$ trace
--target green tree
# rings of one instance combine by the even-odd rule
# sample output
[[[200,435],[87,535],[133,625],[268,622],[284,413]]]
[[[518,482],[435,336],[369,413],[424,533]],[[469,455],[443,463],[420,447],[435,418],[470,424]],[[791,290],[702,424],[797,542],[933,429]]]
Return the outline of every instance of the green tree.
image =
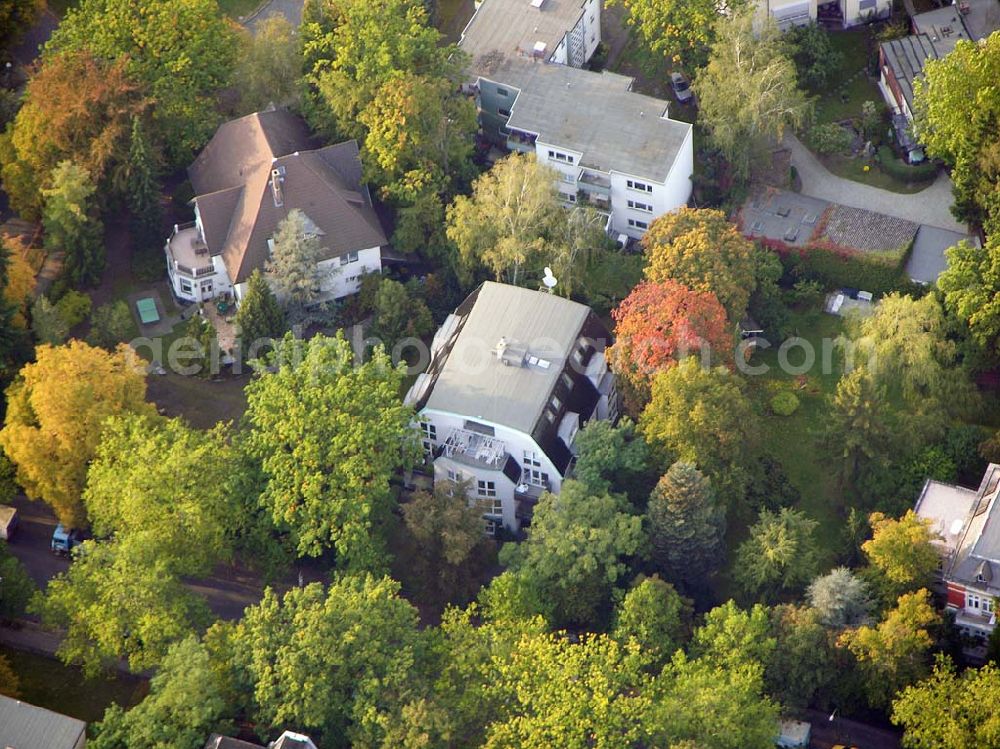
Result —
[[[172,643],[181,640],[210,618],[205,603],[182,584],[174,573],[174,560],[156,558],[154,549],[113,541],[85,541],[68,570],[51,580],[43,597],[35,599],[31,608],[48,628],[61,628],[66,633],[56,653],[65,663],[82,665],[87,675],[94,675],[121,658],[127,659],[130,668],[137,672],[159,665]]]
[[[91,329],[87,337],[87,342],[93,346],[113,350],[119,343],[126,342],[136,334],[136,327],[127,303],[122,299],[99,306],[94,310],[91,321]]]
[[[191,374],[196,374],[201,377],[209,377],[216,373],[215,368],[220,356],[217,331],[212,323],[200,312],[191,316],[181,329],[185,345],[182,349],[187,356],[185,367],[191,367]]]
[[[810,606],[816,610],[820,621],[824,626],[835,629],[858,626],[867,622],[873,607],[867,584],[846,567],[838,567],[812,581],[807,590],[807,598]]]
[[[792,48],[792,57],[797,70],[799,79],[805,87],[814,92],[823,92],[830,82],[831,77],[839,72],[843,61],[841,53],[832,44],[830,32],[816,22],[800,26],[796,26],[788,30],[788,41]]]
[[[592,419],[576,434],[575,443],[578,453],[573,475],[576,480],[587,485],[591,491],[598,492],[612,490],[632,495],[632,491],[642,480],[647,470],[648,452],[645,442],[637,431],[633,422],[626,417],[615,424],[607,420]]]
[[[441,44],[441,34],[429,24],[424,3],[418,0],[319,0],[305,15],[301,31],[305,54],[305,79],[309,92],[306,108],[315,126],[327,133],[362,139],[365,133],[361,114],[377,96],[381,88],[403,71],[417,75],[437,77],[455,72],[462,58],[454,46]]]
[[[755,667],[761,670],[768,664],[774,653],[776,642],[772,635],[768,611],[764,606],[756,604],[749,610],[742,610],[731,600],[707,612],[703,625],[695,629],[690,648],[692,656],[726,670],[738,670],[744,667]]]
[[[629,514],[623,497],[605,492],[592,492],[587,485],[573,480],[564,481],[558,496],[545,492],[536,507],[527,539],[519,544],[506,544],[501,551],[501,561],[523,576],[529,585],[542,592],[541,599],[548,601],[557,620],[563,622],[592,623],[600,606],[609,600],[612,589],[628,571],[623,559],[637,553],[646,540],[641,517]]]
[[[247,112],[255,112],[273,104],[279,106],[291,106],[297,103],[303,63],[301,42],[292,24],[282,14],[273,14],[257,23],[254,32],[244,34],[235,69],[235,82],[240,94],[243,109]]]
[[[430,312],[423,300],[415,296],[400,282],[390,279],[383,279],[379,284],[374,301],[375,311],[371,335],[381,340],[388,348],[405,337],[423,338],[434,330],[433,320]]]
[[[844,481],[849,484],[855,482],[865,468],[885,462],[889,457],[893,439],[890,417],[888,411],[885,388],[878,384],[867,368],[857,367],[841,377],[831,401],[825,432],[827,447],[841,459],[840,474]]]
[[[376,92],[374,98],[360,114],[360,120],[367,130],[364,142],[364,158],[367,180],[379,186],[382,196],[398,204],[413,205],[425,193],[442,193],[470,176],[471,158],[477,123],[475,106],[472,100],[460,94],[457,81],[444,77],[430,77],[407,71],[394,74]]]
[[[52,186],[41,191],[46,203],[43,212],[44,239],[45,247],[49,252],[60,251],[67,253],[63,272],[73,285],[95,285],[100,282],[105,263],[105,252],[103,242],[103,226],[96,213],[94,198],[96,188],[91,179],[90,172],[68,161],[62,161],[51,174]]]
[[[389,480],[415,457],[419,447],[411,425],[413,413],[399,398],[403,372],[394,368],[382,350],[377,348],[370,361],[356,367],[349,343],[342,337],[333,339],[318,335],[305,343],[288,336],[277,345],[272,360],[277,370],[264,371],[247,385],[248,453],[260,461],[267,483],[260,500],[270,511],[277,527],[290,531],[300,555],[318,556],[326,547],[335,546],[341,567],[368,568],[383,562],[381,525],[394,500]]]
[[[237,664],[249,677],[258,716],[267,725],[293,724],[308,732],[319,732],[316,741],[339,742],[345,737],[356,746],[378,746],[385,714],[396,701],[404,702],[415,689],[414,669],[417,656],[417,611],[399,595],[399,585],[390,579],[366,575],[338,577],[326,590],[317,583],[290,590],[281,598],[268,588],[261,602],[246,611],[233,636]]]
[[[973,747],[995,745],[1000,737],[1000,672],[995,664],[965,670],[959,675],[950,660],[943,656],[939,656],[932,674],[926,679],[908,687],[894,698],[891,721],[904,730],[902,745],[908,749],[937,749],[941,747]]]
[[[236,315],[236,321],[240,334],[240,349],[243,356],[251,359],[258,358],[271,346],[271,342],[282,337],[287,328],[284,314],[275,295],[265,277],[259,270],[255,269],[248,278],[247,287]]]
[[[35,362],[22,368],[19,379],[7,390],[7,420],[0,434],[0,444],[17,467],[17,479],[30,497],[43,500],[52,506],[61,522],[70,527],[80,527],[85,521],[81,498],[88,467],[100,442],[104,423],[109,416],[126,413],[154,414],[153,406],[145,401],[145,377],[132,366],[130,351],[121,346],[116,352],[107,352],[78,341],[60,347],[38,346]]]
[[[483,508],[466,503],[464,487],[458,488],[448,482],[437,482],[433,490],[417,492],[401,507],[408,546],[405,553],[396,552],[401,568],[400,579],[414,589],[419,590],[433,603],[471,600],[479,586],[479,576],[483,574],[491,561],[495,562],[495,545],[483,533]]]
[[[938,278],[938,287],[944,294],[945,307],[967,325],[972,339],[993,358],[1000,354],[1000,273],[1000,236],[992,235],[982,249],[974,247],[964,240],[945,251],[949,266]]]
[[[738,178],[747,179],[756,163],[761,160],[775,140],[779,141],[786,127],[799,128],[810,111],[810,102],[799,88],[794,64],[788,57],[786,43],[773,19],[757,22],[755,6],[731,14],[718,16],[716,23],[716,39],[712,45],[708,65],[695,79],[693,86],[699,100],[699,116],[709,133],[711,142],[725,154]]]
[[[161,196],[157,178],[158,168],[151,145],[141,120],[133,116],[129,150],[124,172],[125,194],[130,213],[132,238],[137,251],[142,252],[158,251],[163,240]]]
[[[278,225],[273,238],[273,251],[265,266],[267,280],[281,304],[291,311],[300,311],[317,299],[320,288],[320,274],[317,264],[320,260],[321,247],[319,238],[308,230],[305,213],[298,209],[292,209]]]
[[[57,306],[52,304],[46,296],[40,295],[35,300],[31,307],[31,319],[32,331],[36,340],[41,344],[47,344],[53,346],[58,346],[67,340],[69,333],[69,326]]]
[[[29,603],[36,590],[36,585],[22,563],[7,550],[5,542],[0,548],[0,620],[18,618],[24,614]]]
[[[202,749],[207,735],[215,731],[228,732],[232,708],[225,698],[229,685],[220,682],[220,675],[206,647],[194,636],[189,636],[170,647],[160,667],[150,681],[150,692],[138,705],[126,711],[115,703],[106,710],[102,720],[94,726],[95,738],[88,744],[96,749],[158,749],[169,746],[173,749]]]
[[[216,93],[230,82],[237,47],[232,29],[214,0],[149,0],[140,4],[127,0],[84,0],[64,17],[46,47],[45,57],[66,50],[88,49],[98,58],[116,60],[122,58],[127,60],[126,68],[156,103],[152,118],[155,141],[165,144],[168,165],[175,166],[187,163],[194,152],[208,140],[220,119]]]
[[[897,520],[880,513],[874,513],[868,518],[873,532],[873,537],[861,546],[873,569],[878,573],[877,580],[884,596],[891,600],[906,592],[912,591],[929,584],[940,563],[940,555],[932,544],[938,536],[931,529],[930,521],[920,517],[910,509]]]
[[[646,278],[654,282],[676,281],[695,291],[708,291],[715,295],[726,311],[731,323],[738,323],[745,314],[751,293],[754,289],[755,267],[754,246],[751,241],[743,237],[722,211],[711,209],[684,209],[664,214],[651,224],[642,241],[649,262],[645,269]]]
[[[725,368],[706,369],[692,356],[653,379],[651,400],[642,413],[639,424],[655,460],[664,467],[678,460],[696,465],[710,480],[720,497],[728,507],[734,507],[743,499],[746,489],[754,420],[749,402],[743,391],[740,380]]]
[[[1000,75],[1000,35],[993,33],[981,44],[963,41],[948,55],[927,65],[914,87],[915,128],[930,157],[942,159],[951,169],[955,202],[953,210],[957,216],[973,223],[995,222],[1000,218],[997,208],[1000,197],[1000,163],[996,158],[998,145],[997,126],[1000,121],[1000,93],[991,85]]]
[[[663,575],[688,589],[699,589],[704,587],[707,575],[716,570],[724,558],[725,508],[720,505],[709,480],[692,464],[678,460],[662,477],[651,494],[647,511],[653,560]]]
[[[855,656],[862,673],[870,704],[877,708],[887,708],[895,694],[924,677],[928,671],[928,653],[934,641],[928,629],[938,624],[940,620],[932,605],[929,593],[924,589],[900,596],[896,605],[876,627],[864,626],[843,632],[838,642]]]
[[[627,592],[616,610],[612,628],[612,636],[621,643],[633,641],[652,658],[654,668],[662,667],[686,641],[690,632],[693,611],[691,602],[679,595],[673,586],[654,576],[642,579]]]
[[[222,426],[208,431],[193,429],[180,420],[130,415],[110,418],[105,423],[101,442],[89,469],[83,499],[95,534],[99,537],[113,537],[138,549],[179,575],[207,574],[216,563],[230,558],[232,542],[229,532],[238,505],[234,494],[236,462]]]
[[[750,537],[740,545],[737,551],[736,577],[741,587],[748,597],[762,596],[768,599],[782,589],[795,589],[804,586],[816,573],[818,564],[813,533],[818,524],[797,510],[784,508],[777,513],[772,513],[766,510],[760,513],[757,523],[750,528]]]
[[[627,11],[626,22],[633,36],[656,56],[663,56],[671,63],[691,69],[702,67],[707,61],[709,48],[716,36],[716,24],[719,14],[719,5],[713,0],[697,0],[693,2],[679,2],[675,0],[612,0],[608,6],[619,4]],[[727,9],[734,10],[746,4],[741,1],[733,5],[727,5]]]
[[[768,693],[786,708],[802,709],[811,705],[824,704],[823,699],[843,677],[843,669],[836,656],[830,631],[821,623],[819,612],[810,607],[783,605],[771,610],[772,632],[776,642],[774,653],[766,666],[765,679]]]

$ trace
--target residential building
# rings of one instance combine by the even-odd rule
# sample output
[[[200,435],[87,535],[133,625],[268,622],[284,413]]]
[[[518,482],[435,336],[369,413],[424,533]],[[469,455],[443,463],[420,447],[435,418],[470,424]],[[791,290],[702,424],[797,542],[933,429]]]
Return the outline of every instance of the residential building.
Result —
[[[960,12],[956,7],[949,5],[942,8],[914,15],[911,20],[913,34],[908,36],[881,43],[879,50],[880,76],[879,87],[887,104],[897,114],[903,115],[911,124],[913,119],[913,99],[914,81],[921,75],[925,60],[942,58],[954,49],[958,41],[972,38]]]
[[[284,731],[278,739],[268,744],[267,749],[318,749],[308,736],[290,731]],[[263,745],[217,734],[212,734],[203,749],[265,749]]]
[[[358,144],[354,141],[318,148],[303,121],[285,110],[272,109],[224,123],[187,171],[194,190],[194,222],[175,226],[164,248],[172,291],[181,300],[197,302],[231,294],[239,302],[252,270],[264,268],[273,248],[273,236],[281,220],[296,208],[305,214],[307,229],[321,240],[319,302],[339,298],[357,292],[362,275],[381,270],[381,248],[387,240],[373,209],[367,187],[362,183]]]
[[[941,575],[946,594],[946,606],[955,613],[955,624],[970,640],[984,644],[996,622],[994,599],[1000,595],[1000,509],[997,499],[1000,494],[1000,465],[990,463],[977,491],[932,480],[927,480],[915,507],[917,515],[928,520],[938,537],[934,542],[942,558]]]
[[[594,53],[601,40],[601,22],[602,0],[477,0],[476,11],[462,33],[460,47],[472,57],[499,53],[503,57],[518,57],[581,68]]]
[[[611,334],[590,308],[553,294],[488,281],[472,293],[445,321],[432,340],[430,367],[416,379],[405,400],[416,409],[428,459],[433,464],[434,481],[468,482],[470,497],[484,502],[488,532],[497,531],[501,525],[515,533],[529,524],[533,508],[543,491],[559,492],[575,461],[575,436],[590,419],[617,420],[619,404],[614,379],[604,356]]]
[[[782,30],[815,22],[821,21],[830,26],[850,27],[887,18],[891,13],[892,0],[832,0],[828,2],[818,2],[818,0],[758,0],[758,12],[762,15],[770,15]]]
[[[0,695],[0,747],[7,747],[11,749],[83,749],[86,744],[86,725],[83,721],[5,696]]]
[[[559,173],[557,187],[566,207],[588,203],[603,213],[608,232],[639,239],[656,217],[685,205],[691,195],[693,166],[693,127],[669,117],[667,101],[631,92],[632,79],[609,72],[597,73],[563,65],[536,63],[516,58],[499,61],[479,71],[475,88],[484,136],[512,150],[530,154]]]

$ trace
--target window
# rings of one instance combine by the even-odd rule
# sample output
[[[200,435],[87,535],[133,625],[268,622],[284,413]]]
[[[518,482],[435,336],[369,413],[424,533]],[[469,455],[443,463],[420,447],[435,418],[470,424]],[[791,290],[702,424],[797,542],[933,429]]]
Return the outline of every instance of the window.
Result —
[[[592,14],[589,19],[589,21],[592,25],[593,24],[595,20],[595,16]]]
[[[978,574],[976,580],[977,578],[977,582],[985,582],[984,576],[982,574]]]
[[[506,117],[510,117],[511,113],[512,112],[508,109],[504,108],[498,108],[498,114],[501,116]]]
[[[628,200],[627,203],[629,208],[646,212],[652,213],[653,208],[651,205],[636,201]]]
[[[628,219],[628,225],[631,227],[642,229],[644,230],[648,228],[648,223],[643,221]]]
[[[573,381],[571,376],[567,372],[563,372],[561,375],[560,380],[567,390],[571,390],[573,386]]]
[[[208,294],[212,293],[213,289],[213,285],[212,282],[205,282],[201,284],[201,289],[203,293]]]
[[[523,462],[525,466],[534,467],[540,467],[541,464],[538,455],[534,451],[523,451]]]
[[[191,283],[187,281],[182,279],[181,282],[181,288],[183,293],[192,294],[193,290]]]
[[[434,424],[426,422],[421,422],[420,425],[421,431],[426,438],[433,441],[436,441],[436,427]]]
[[[550,424],[555,422],[555,415],[551,409],[546,409],[545,414],[546,419]]]
[[[976,594],[971,593],[967,593],[966,598],[966,607],[978,610],[985,614],[989,614],[992,613],[992,600],[986,596],[982,597]]]
[[[627,180],[627,188],[635,190],[650,193],[653,191],[652,185],[632,180]]]
[[[509,96],[509,92],[505,89],[498,87],[496,90],[497,95],[503,97],[507,97]]]
[[[448,468],[447,471],[447,477],[449,481],[456,483],[461,483],[463,480],[463,476],[460,471]]]
[[[577,196],[573,194],[560,193],[560,195],[566,202],[575,203],[577,199]]]
[[[492,502],[491,510],[491,514],[499,516],[502,516],[503,512],[503,507],[502,500],[498,498],[494,498]]]
[[[358,252],[354,251],[345,254],[340,257],[340,265],[342,266],[346,265],[350,263],[357,262],[359,258]]]
[[[496,497],[497,493],[494,481],[489,481],[479,480],[477,483],[477,492],[480,497]]]
[[[558,411],[562,404],[562,402],[559,397],[553,394],[551,401],[551,405],[554,410]]]
[[[570,164],[574,164],[574,157],[570,155],[560,152],[555,151],[550,149],[548,152],[548,156],[550,159],[554,159],[558,161],[562,161]]]

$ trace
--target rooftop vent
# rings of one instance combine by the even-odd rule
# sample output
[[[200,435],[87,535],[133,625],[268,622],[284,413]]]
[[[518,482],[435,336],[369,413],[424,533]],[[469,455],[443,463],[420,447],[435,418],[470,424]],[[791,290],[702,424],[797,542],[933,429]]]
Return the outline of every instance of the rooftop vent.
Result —
[[[542,41],[538,41],[534,43],[533,52],[534,56],[540,58],[544,56],[546,51],[547,46],[546,42]]]
[[[545,0],[530,0],[530,3],[532,7],[539,9],[543,6]]]

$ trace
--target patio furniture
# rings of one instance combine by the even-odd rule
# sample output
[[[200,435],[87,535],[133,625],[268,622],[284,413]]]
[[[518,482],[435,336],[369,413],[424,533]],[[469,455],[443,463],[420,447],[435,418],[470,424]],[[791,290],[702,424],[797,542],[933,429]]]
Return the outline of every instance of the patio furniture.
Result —
[[[140,299],[136,303],[136,309],[142,324],[147,325],[159,322],[160,318],[154,298],[149,297]]]

